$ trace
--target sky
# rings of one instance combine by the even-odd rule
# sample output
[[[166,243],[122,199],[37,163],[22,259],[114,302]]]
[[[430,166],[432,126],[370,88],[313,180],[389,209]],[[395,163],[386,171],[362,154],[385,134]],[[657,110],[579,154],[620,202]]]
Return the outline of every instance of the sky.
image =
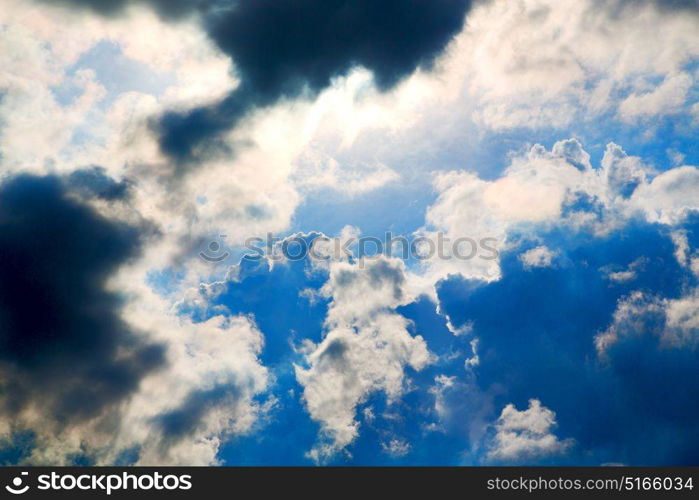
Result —
[[[0,0],[0,465],[697,465],[699,461],[699,99],[699,3],[695,0],[113,0]]]

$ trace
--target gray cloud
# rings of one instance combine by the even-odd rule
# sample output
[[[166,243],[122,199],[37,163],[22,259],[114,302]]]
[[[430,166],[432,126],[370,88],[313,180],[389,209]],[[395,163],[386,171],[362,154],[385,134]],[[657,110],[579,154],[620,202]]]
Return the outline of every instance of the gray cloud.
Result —
[[[70,195],[65,181],[55,176],[40,177],[23,175],[8,180],[0,186],[0,374],[0,412],[13,421],[20,419],[24,409],[38,410],[47,421],[63,427],[100,416],[136,391],[142,378],[164,365],[164,347],[146,343],[120,318],[121,298],[106,288],[106,280],[121,266],[137,256],[147,229],[107,220]]]

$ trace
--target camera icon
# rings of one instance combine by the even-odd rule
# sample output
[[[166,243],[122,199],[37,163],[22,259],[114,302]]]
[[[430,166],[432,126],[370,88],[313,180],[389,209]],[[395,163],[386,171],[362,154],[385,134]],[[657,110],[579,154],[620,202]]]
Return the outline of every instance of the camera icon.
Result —
[[[12,484],[5,487],[7,491],[13,494],[18,495],[26,493],[29,489],[29,484],[22,487],[23,481],[23,476],[27,476],[29,472],[21,472],[20,476],[13,478]]]

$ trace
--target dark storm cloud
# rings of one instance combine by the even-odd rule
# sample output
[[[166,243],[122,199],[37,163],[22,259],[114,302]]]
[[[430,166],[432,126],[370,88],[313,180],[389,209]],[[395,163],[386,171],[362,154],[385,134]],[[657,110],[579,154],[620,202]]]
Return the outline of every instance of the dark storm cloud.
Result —
[[[211,13],[207,19],[207,27],[212,38],[222,50],[233,57],[247,85],[255,93],[270,99],[287,94],[295,95],[305,85],[316,91],[326,87],[332,77],[345,72],[355,65],[367,67],[374,72],[378,84],[383,88],[391,87],[421,64],[428,64],[462,26],[468,0],[246,0]]]
[[[150,6],[165,19],[175,19],[198,12],[205,29],[214,43],[234,61],[241,83],[237,89],[218,103],[190,110],[169,112],[153,123],[162,151],[181,164],[226,149],[220,135],[235,127],[244,116],[256,108],[271,105],[283,98],[294,98],[301,95],[314,96],[328,86],[333,78],[345,74],[355,66],[370,69],[380,90],[388,90],[419,67],[429,68],[454,35],[462,28],[471,0],[117,0],[41,0],[52,4],[83,8],[108,16],[118,15],[129,5],[141,3]]]
[[[450,40],[462,27],[469,0],[243,0],[236,2],[219,2],[205,17],[204,22],[209,35],[220,49],[231,56],[241,79],[240,87],[218,104],[183,112],[173,112],[165,115],[156,128],[160,136],[162,151],[178,161],[191,160],[212,146],[223,147],[215,140],[224,132],[232,128],[252,109],[272,104],[285,97],[292,98],[304,94],[313,96],[328,86],[332,78],[346,73],[354,67],[359,66],[372,70],[379,89],[388,90],[418,67],[428,68]]]
[[[196,390],[189,394],[181,406],[158,417],[157,421],[162,432],[162,444],[164,448],[182,440],[197,431],[203,423],[203,419],[208,415],[211,410],[224,405],[234,405],[239,396],[239,389],[234,385],[220,385],[211,389],[205,390]]]
[[[72,175],[68,181],[54,176],[40,177],[23,175],[8,180],[0,186],[0,374],[0,412],[11,421],[26,407],[38,407],[47,420],[63,426],[101,415],[106,409],[128,397],[138,386],[142,377],[164,364],[164,351],[162,346],[143,344],[120,317],[121,302],[119,297],[105,288],[105,282],[119,267],[137,255],[145,230],[105,219],[70,195],[68,186],[76,180]]]
[[[98,165],[76,170],[67,176],[66,180],[71,192],[87,199],[92,198],[97,198],[109,201],[121,200],[128,197],[131,184],[126,180],[117,181],[107,175],[106,170]]]

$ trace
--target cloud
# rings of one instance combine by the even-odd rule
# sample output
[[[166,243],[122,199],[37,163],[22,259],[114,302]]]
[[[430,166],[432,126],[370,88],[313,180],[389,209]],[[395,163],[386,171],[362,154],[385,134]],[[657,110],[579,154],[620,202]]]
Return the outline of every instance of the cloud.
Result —
[[[426,210],[424,234],[432,234],[436,240],[436,232],[442,231],[452,242],[464,237],[483,242],[499,251],[506,249],[509,242],[509,234],[519,229],[536,227],[555,223],[563,218],[564,206],[573,201],[575,192],[583,191],[597,194],[603,187],[598,176],[589,164],[588,157],[577,140],[558,141],[550,151],[537,144],[525,153],[513,156],[510,164],[499,178],[492,180],[484,180],[469,172],[459,171],[440,173],[435,176],[434,186],[439,198]],[[469,259],[434,259],[425,262],[421,271],[430,286],[451,274],[458,274],[466,278],[488,281],[499,279],[498,258],[490,253],[484,253]]]
[[[618,111],[621,119],[627,122],[632,122],[639,118],[645,118],[676,113],[682,110],[687,98],[687,94],[694,82],[691,76],[685,72],[674,75],[668,75],[659,86],[648,92],[631,94],[620,103]]]
[[[556,416],[554,412],[543,406],[538,399],[530,399],[528,409],[520,411],[512,404],[508,404],[503,410],[495,425],[496,431],[488,456],[490,460],[518,461],[565,453],[572,444],[571,440],[560,440],[552,431],[556,424]]]
[[[206,2],[119,1],[106,3],[87,0],[65,0],[56,4],[89,6],[93,11],[112,16],[135,4],[153,7],[169,21],[192,12],[217,46],[237,65],[241,83],[226,99],[210,99],[208,105],[192,108],[182,102],[153,127],[160,132],[162,149],[173,158],[183,160],[206,157],[233,145],[223,136],[251,111],[289,99],[314,95],[328,87],[333,78],[347,74],[354,65],[371,69],[380,87],[387,89],[420,67],[428,68],[453,35],[458,37],[448,56],[442,81],[422,82],[420,101],[434,100],[440,110],[444,105],[455,114],[453,97],[461,96],[456,106],[486,129],[564,127],[578,120],[587,121],[605,115],[628,121],[636,113],[647,116],[689,111],[683,90],[691,76],[683,70],[697,55],[695,10],[689,2],[681,4],[650,1],[631,4],[623,0],[581,2],[571,7],[557,2],[537,0],[497,0],[475,3],[465,27],[462,21],[472,2],[410,2],[406,11],[384,27],[397,3],[393,0],[342,10],[339,2],[317,2],[306,0],[292,12],[280,1],[271,9],[264,2],[244,1],[234,8],[229,0]],[[358,17],[365,29],[344,35],[342,28],[348,19],[356,27]],[[282,25],[290,38],[266,36]],[[410,13],[422,28],[411,32]],[[323,31],[322,27],[335,22],[340,28]],[[388,53],[386,48],[399,44],[401,49]],[[304,17],[301,8],[315,14]],[[267,57],[258,57],[257,50],[264,51]]]
[[[359,424],[355,419],[356,407],[374,392],[383,391],[390,404],[396,401],[404,391],[407,383],[407,369],[420,370],[430,363],[431,356],[422,337],[411,335],[408,329],[409,321],[393,310],[406,300],[404,269],[400,261],[382,257],[374,261],[363,261],[363,265],[340,262],[331,264],[329,280],[321,291],[331,299],[325,323],[326,335],[305,357],[306,367],[296,366],[296,378],[303,388],[303,397],[310,416],[321,424],[321,441],[308,453],[315,461],[324,462],[353,442],[358,435]]]
[[[334,158],[326,157],[319,153],[308,152],[308,154],[302,154],[298,160],[299,166],[294,176],[295,180],[301,189],[308,190],[317,190],[328,189],[350,195],[357,195],[378,189],[401,178],[396,171],[381,163],[353,165],[344,165]]]
[[[167,19],[175,20],[192,13],[205,6],[209,0],[37,0],[41,2],[52,5],[60,5],[68,7],[75,7],[82,8],[102,15],[111,16],[121,15],[128,7],[135,5],[144,4],[153,8],[158,14]]]
[[[176,187],[169,181],[170,168],[161,155],[157,143],[146,127],[149,118],[173,107],[194,107],[219,99],[236,84],[230,73],[231,60],[220,52],[192,19],[174,23],[162,21],[146,8],[127,9],[123,15],[105,18],[79,13],[74,9],[54,9],[30,0],[14,0],[0,12],[2,26],[0,80],[4,95],[0,102],[0,160],[4,172],[20,172],[69,174],[78,166],[97,165],[118,184],[128,182],[129,209],[165,228],[156,252],[150,245],[146,254],[153,267],[163,267],[174,261],[179,263],[198,252],[203,240],[219,234],[229,234],[228,242],[235,245],[235,239],[285,229],[300,199],[289,178],[297,145],[291,140],[269,147],[257,130],[251,134],[262,150],[248,151],[236,161],[236,176],[230,176],[230,163],[212,163]],[[292,118],[270,117],[275,124],[289,124]]]
[[[692,166],[680,166],[662,173],[656,177],[649,183],[641,185],[633,194],[631,198],[632,205],[643,211],[649,220],[667,224],[675,224],[683,220],[690,214],[699,210],[699,201],[696,195],[699,189],[699,168]]]
[[[601,271],[605,272],[608,279],[613,282],[618,283],[625,283],[634,280],[638,277],[638,273],[642,271],[647,262],[646,258],[642,257],[631,263],[625,268],[621,268],[613,266],[606,266],[600,269]]]
[[[615,6],[619,8],[636,8],[640,5],[651,5],[658,9],[669,10],[676,10],[680,11],[689,10],[691,11],[695,9],[699,6],[698,0],[618,0]],[[597,4],[606,0],[595,0]]]
[[[643,164],[640,158],[628,155],[619,145],[612,142],[607,144],[601,163],[608,187],[611,192],[610,197],[620,196],[624,198],[628,198],[638,186],[644,183],[653,173],[651,169]]]
[[[240,85],[225,99],[211,106],[166,113],[155,126],[163,152],[177,161],[188,161],[202,156],[212,148],[227,148],[221,141],[222,135],[236,126],[241,119],[256,108],[269,106],[282,99],[316,94],[330,85],[333,78],[344,75],[356,66],[370,69],[379,88],[388,90],[419,67],[429,67],[448,42],[462,27],[466,11],[470,4],[469,0],[387,0],[349,3],[339,0],[307,0],[297,1],[247,0],[233,3],[222,2],[206,13],[204,23],[208,34],[220,49],[232,57],[241,80]]]
[[[266,58],[256,57],[289,33],[305,30],[296,40],[331,40],[338,32],[316,36],[339,2],[296,2],[313,15],[300,21],[291,15],[290,2],[242,1],[238,10],[213,10],[196,2],[62,0],[63,10],[46,8],[46,3],[14,0],[0,13],[5,59],[0,66],[3,171],[57,172],[58,189],[66,201],[113,225],[135,230],[134,254],[115,260],[101,291],[116,301],[117,321],[127,332],[117,343],[134,372],[123,396],[103,394],[112,420],[89,416],[46,423],[31,401],[13,419],[0,420],[0,445],[30,463],[212,464],[221,461],[221,447],[230,436],[241,437],[223,453],[248,462],[282,456],[302,461],[304,451],[317,460],[340,460],[350,452],[361,460],[410,451],[406,461],[438,456],[460,460],[466,433],[472,446],[499,409],[535,394],[557,411],[554,420],[581,445],[577,460],[674,463],[696,457],[695,395],[697,327],[696,246],[689,223],[696,214],[694,167],[677,160],[669,170],[656,155],[667,145],[626,144],[656,156],[636,158],[611,141],[599,160],[596,130],[585,149],[577,139],[520,147],[522,130],[493,137],[487,130],[578,125],[583,137],[602,119],[621,120],[620,138],[646,117],[683,126],[695,92],[693,61],[697,56],[695,2],[592,1],[569,5],[543,0],[478,2],[462,28],[463,15],[450,17],[449,32],[414,32],[395,22],[399,41],[417,44],[397,57],[354,42],[382,40],[386,31],[348,34],[352,46],[325,44],[298,51],[289,42]],[[400,264],[390,259],[363,268],[351,258],[318,266],[283,261],[270,268],[237,265],[235,280],[203,284],[192,302],[182,289],[221,277],[227,270],[190,259],[214,237],[225,233],[227,245],[314,219],[332,227],[344,213],[324,218],[311,198],[320,192],[335,198],[341,193],[396,202],[370,224],[420,225],[416,206],[431,203],[419,233],[495,237],[500,259]],[[92,59],[104,43],[114,44],[118,57],[145,64],[137,79],[168,74],[161,88],[120,90]],[[464,148],[476,170],[436,173],[433,194],[425,187],[426,169],[450,169],[459,158],[454,148]],[[178,168],[161,153],[167,123],[173,127],[172,146],[183,159]],[[273,432],[243,438],[268,423],[281,400],[275,431],[295,435],[281,442]],[[161,226],[162,237],[141,245],[146,218]],[[160,350],[160,362],[138,364],[137,353],[153,345]],[[288,28],[275,39],[262,25],[267,22]],[[501,157],[501,140],[514,141],[519,150]],[[678,148],[692,161],[694,151],[679,138]],[[363,224],[364,208],[343,222]],[[447,4],[413,2],[424,12]],[[425,412],[439,420],[431,428],[419,419]],[[215,154],[235,147],[235,161]],[[188,168],[187,160],[206,160],[199,169]],[[382,20],[366,18],[363,27],[381,26]],[[463,14],[469,2],[449,4]],[[595,334],[605,349],[596,357]],[[172,168],[188,176],[172,181]],[[21,423],[19,435],[6,426]],[[263,7],[279,13],[267,19]],[[576,398],[564,397],[573,385]]]
[[[547,267],[551,266],[553,261],[557,254],[557,253],[549,249],[548,247],[542,245],[531,249],[521,254],[519,258],[522,262],[525,269],[529,269],[539,267]]]
[[[604,331],[595,336],[595,345],[600,356],[605,357],[612,346],[626,338],[636,338],[648,335],[657,339],[660,347],[665,348],[684,348],[695,349],[699,342],[699,290],[695,289],[683,296],[675,299],[668,299],[650,295],[641,291],[636,291],[619,301],[610,326]]]
[[[566,227],[575,231],[590,229],[599,237],[641,215],[649,222],[677,225],[699,209],[696,203],[698,168],[691,166],[675,167],[659,174],[638,158],[627,154],[620,146],[611,142],[607,145],[599,167],[590,164],[589,155],[575,138],[556,142],[550,150],[536,144],[527,152],[513,155],[510,164],[499,177],[492,180],[484,180],[469,172],[459,171],[435,174],[434,186],[439,198],[426,211],[424,232],[431,235],[440,230],[453,241],[458,238],[469,237],[477,241],[483,238],[493,238],[494,245],[500,252],[520,243],[517,238],[555,227]],[[497,259],[483,259],[478,257],[469,260],[443,259],[425,262],[415,281],[425,280],[431,285],[452,274],[459,274],[465,278],[487,281],[498,279],[500,273]],[[543,264],[550,263],[547,251],[531,248],[521,259],[540,259]]]
[[[90,167],[73,171],[68,175],[66,180],[72,192],[77,193],[86,199],[97,198],[109,201],[121,200],[128,196],[131,184],[126,180],[117,181],[107,175],[105,168],[98,166],[92,166]]]
[[[156,310],[148,312],[135,303],[126,314],[129,319],[144,324],[152,324],[153,335],[167,346],[169,365],[167,369],[146,380],[124,412],[127,423],[118,430],[111,454],[120,449],[138,449],[138,465],[209,465],[219,463],[218,450],[230,437],[248,434],[262,424],[267,413],[274,404],[274,398],[263,398],[272,377],[259,359],[265,340],[254,321],[244,316],[218,315],[202,322],[195,322],[186,317],[182,318]]]
[[[437,285],[440,310],[458,326],[469,322],[473,335],[478,337],[479,364],[474,373],[474,382],[482,393],[491,394],[498,408],[529,399],[533,393],[556,413],[556,421],[560,426],[559,442],[571,436],[577,444],[564,455],[530,458],[531,463],[592,464],[609,461],[639,464],[693,463],[698,435],[689,416],[696,412],[697,398],[693,380],[697,373],[695,278],[687,273],[696,243],[696,216],[685,221],[680,229],[686,232],[688,247],[677,261],[677,245],[669,236],[680,228],[656,224],[635,216],[609,232],[594,234],[591,228],[574,229],[569,226],[545,226],[512,235],[516,238],[557,249],[560,254],[556,267],[524,269],[519,259],[520,245],[514,245],[500,255],[501,277],[495,281],[476,283],[452,276]],[[635,280],[610,283],[605,269],[628,269],[642,260],[644,266],[634,266]],[[675,319],[670,327],[667,306],[677,304]],[[605,354],[600,356],[594,341],[597,334],[598,343],[606,343]],[[647,432],[648,439],[637,441],[638,432]],[[614,336],[599,341],[606,331]],[[688,396],[676,398],[680,392]]]
[[[463,63],[464,81],[480,104],[473,111],[474,118],[482,127],[493,130],[504,130],[524,127],[537,129],[567,127],[576,122],[594,120],[606,115],[628,122],[640,117],[660,116],[687,111],[689,90],[694,79],[684,71],[685,65],[697,57],[697,10],[694,2],[675,3],[656,1],[632,2],[613,0],[570,3],[538,0],[502,0],[481,3],[469,16],[469,24],[458,43],[465,49],[459,56]]]
[[[7,25],[0,40],[0,86],[3,96],[0,102],[0,132],[2,160],[3,167],[8,170],[35,170],[49,159],[45,156],[58,157],[72,137],[76,129],[85,123],[87,113],[105,97],[105,89],[97,80],[94,71],[82,69],[71,75],[64,75],[64,68],[73,62],[72,57],[78,57],[63,46],[59,49],[37,40],[29,27],[13,22],[13,8],[0,14],[0,19]],[[62,83],[73,86],[76,97],[63,105],[57,101],[50,88]],[[92,41],[89,33],[72,42],[73,50],[87,49]],[[59,43],[60,35],[54,33],[55,41]]]
[[[107,176],[101,168],[93,167],[61,177],[23,175],[6,178],[0,189],[0,369],[4,397],[0,397],[0,441],[23,433],[34,437],[22,461],[43,464],[70,464],[74,459],[99,464],[121,462],[146,464],[216,464],[219,445],[230,436],[248,433],[264,415],[274,400],[260,400],[268,385],[268,374],[258,358],[265,340],[251,318],[218,315],[199,323],[174,313],[169,302],[148,288],[141,270],[143,249],[155,234],[150,224],[135,216],[128,222],[100,215],[110,207],[114,217],[123,212],[116,205],[128,200],[129,188]]]
[[[695,290],[691,293],[678,299],[669,301],[665,312],[667,324],[667,329],[663,335],[662,341],[667,345],[678,347],[683,347],[696,348],[699,343],[699,290]]]
[[[619,341],[620,337],[628,335],[642,335],[650,329],[655,330],[658,335],[662,331],[664,320],[664,308],[662,300],[653,297],[649,297],[638,291],[620,301],[614,315],[613,324],[605,331],[595,336],[595,345],[599,354],[604,354],[610,346]]]
[[[381,443],[381,446],[385,453],[386,453],[392,457],[403,457],[409,454],[411,450],[411,447],[409,443],[399,438],[394,438],[389,441]]]
[[[122,304],[119,296],[107,288],[107,281],[119,268],[138,256],[143,239],[148,233],[147,227],[135,227],[106,219],[71,198],[59,178],[23,175],[5,180],[0,189],[0,311],[0,369],[3,375],[3,395],[1,405],[2,416],[20,426],[38,423],[52,433],[97,419],[112,420],[113,412],[136,392],[145,377],[165,367],[165,349],[163,345],[145,340],[142,334],[124,322],[121,316]]]
[[[233,86],[234,81],[230,74],[230,60],[218,51],[197,26],[190,22],[166,23],[147,10],[140,9],[123,17],[104,19],[96,16],[76,14],[75,9],[51,9],[32,0],[12,0],[0,14],[3,30],[0,81],[4,96],[0,105],[3,163],[5,168],[29,170],[42,173],[51,168],[60,172],[72,169],[75,165],[100,164],[113,174],[121,171],[127,165],[148,163],[155,170],[160,159],[157,145],[144,128],[147,117],[173,106],[196,106],[220,97]]]

